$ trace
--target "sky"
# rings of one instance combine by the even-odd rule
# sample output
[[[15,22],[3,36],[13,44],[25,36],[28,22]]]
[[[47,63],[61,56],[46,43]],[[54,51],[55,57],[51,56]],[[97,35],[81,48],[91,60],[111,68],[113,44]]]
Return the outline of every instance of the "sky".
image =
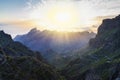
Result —
[[[96,31],[98,27],[101,23],[103,19],[108,18],[112,18],[120,14],[120,0],[0,0],[0,30],[4,30],[5,32],[11,34],[13,38],[14,37],[17,35],[26,33],[31,29],[35,27],[36,27],[41,30],[47,29],[49,30],[74,31],[81,31],[88,30],[96,32],[98,31]]]

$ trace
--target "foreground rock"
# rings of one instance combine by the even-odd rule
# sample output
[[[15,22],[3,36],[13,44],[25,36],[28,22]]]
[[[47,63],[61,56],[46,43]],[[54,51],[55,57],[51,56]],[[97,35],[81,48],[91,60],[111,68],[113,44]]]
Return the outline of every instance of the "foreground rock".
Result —
[[[55,68],[49,65],[41,56],[39,52],[35,52],[31,51],[31,50],[20,43],[18,42],[14,42],[11,37],[10,35],[6,34],[2,31],[0,31],[0,80],[64,80],[58,73],[55,69]]]

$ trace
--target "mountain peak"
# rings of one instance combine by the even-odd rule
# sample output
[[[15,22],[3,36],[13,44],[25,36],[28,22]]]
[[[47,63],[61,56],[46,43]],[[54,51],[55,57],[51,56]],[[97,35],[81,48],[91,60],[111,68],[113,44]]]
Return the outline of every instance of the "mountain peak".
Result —
[[[37,32],[40,31],[36,29],[38,28],[34,28],[32,29],[27,33],[32,34]]]
[[[36,26],[35,28],[31,29],[30,32],[38,31],[37,30]]]
[[[120,21],[120,15],[119,15],[115,17],[115,19],[119,19]]]
[[[12,40],[11,36],[7,34],[3,31],[0,31],[0,47],[4,47],[8,45],[8,44],[12,42]]]

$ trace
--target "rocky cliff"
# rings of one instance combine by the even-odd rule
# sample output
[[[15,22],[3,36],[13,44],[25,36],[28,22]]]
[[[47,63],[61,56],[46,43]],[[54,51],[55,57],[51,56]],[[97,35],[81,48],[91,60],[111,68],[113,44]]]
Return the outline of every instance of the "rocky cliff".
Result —
[[[120,62],[120,16],[118,16],[112,19],[107,19],[103,20],[102,24],[99,26],[98,31],[98,32],[95,38],[91,39],[89,43],[89,49],[91,49],[87,52],[83,54],[86,54],[80,58],[77,59],[72,61],[63,69],[62,74],[66,75],[66,78],[69,80],[101,80],[119,80],[120,78],[120,74],[119,76],[120,70],[120,66],[119,68]]]

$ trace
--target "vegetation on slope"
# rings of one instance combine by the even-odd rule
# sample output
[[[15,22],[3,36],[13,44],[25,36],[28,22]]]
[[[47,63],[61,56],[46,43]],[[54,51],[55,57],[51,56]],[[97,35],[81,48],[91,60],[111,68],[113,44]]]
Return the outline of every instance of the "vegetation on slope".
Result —
[[[64,80],[64,78],[60,76],[58,72],[57,72],[55,68],[50,65],[42,58],[40,53],[39,52],[35,52],[31,51],[31,50],[20,43],[18,42],[14,42],[11,37],[11,36],[6,34],[2,31],[0,31],[0,80]]]
[[[103,22],[98,29],[98,33],[95,38],[90,40],[89,44],[89,50],[90,48],[92,49],[88,52],[83,53],[86,54],[80,58],[74,60],[69,63],[61,72],[61,74],[65,75],[68,80],[100,80],[116,80],[120,78],[120,74],[119,76],[120,70],[120,38],[120,16],[115,17],[117,18],[103,20]]]

